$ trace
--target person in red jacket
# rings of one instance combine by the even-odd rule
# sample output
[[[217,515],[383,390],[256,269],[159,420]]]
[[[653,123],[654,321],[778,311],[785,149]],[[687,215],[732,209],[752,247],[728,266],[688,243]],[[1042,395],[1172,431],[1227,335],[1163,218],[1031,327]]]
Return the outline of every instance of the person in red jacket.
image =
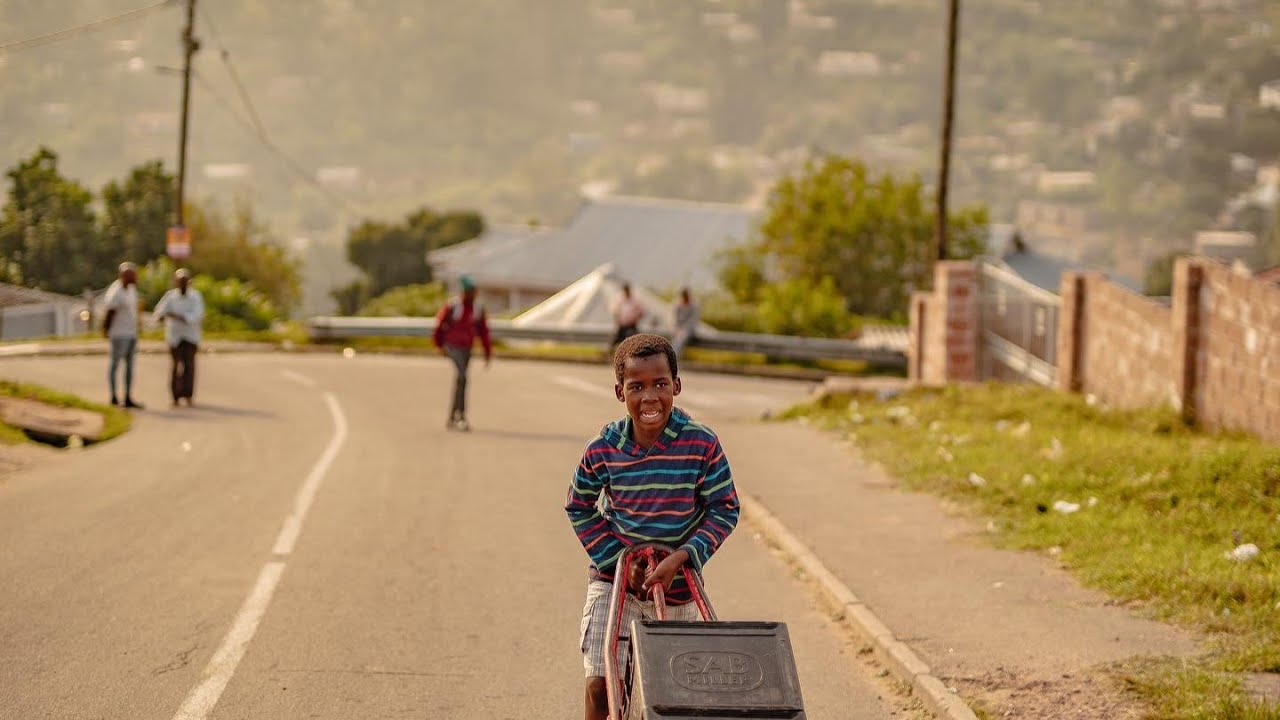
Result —
[[[453,361],[456,371],[451,409],[446,428],[466,431],[470,429],[466,416],[466,393],[468,368],[475,339],[479,337],[484,351],[486,368],[490,365],[492,348],[485,309],[476,299],[476,287],[471,278],[465,275],[460,278],[462,296],[451,299],[438,313],[433,338],[434,343],[441,352]]]

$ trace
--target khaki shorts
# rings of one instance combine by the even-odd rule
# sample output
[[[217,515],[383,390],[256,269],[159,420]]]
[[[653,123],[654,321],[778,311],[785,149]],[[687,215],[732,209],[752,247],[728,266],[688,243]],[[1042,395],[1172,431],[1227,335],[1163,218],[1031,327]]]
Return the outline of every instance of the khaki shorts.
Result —
[[[588,584],[580,628],[580,639],[586,678],[605,676],[604,657],[612,583],[593,579]],[[656,619],[653,601],[639,601],[631,596],[624,605],[624,613],[618,650],[618,668],[624,667],[629,653],[628,637],[632,621],[642,619]],[[702,617],[695,603],[690,602],[682,605],[667,605],[667,619],[679,621],[701,621]]]

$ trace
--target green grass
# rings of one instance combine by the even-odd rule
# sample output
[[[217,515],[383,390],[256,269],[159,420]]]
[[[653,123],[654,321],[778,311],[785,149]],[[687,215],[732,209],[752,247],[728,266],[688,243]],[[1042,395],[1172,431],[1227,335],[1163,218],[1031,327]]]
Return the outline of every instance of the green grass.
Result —
[[[1007,547],[1051,553],[1082,580],[1157,617],[1202,631],[1212,637],[1211,652],[1199,663],[1171,673],[1165,667],[1136,672],[1132,686],[1160,703],[1182,690],[1201,701],[1164,707],[1154,718],[1280,718],[1280,709],[1249,706],[1229,672],[1280,672],[1280,448],[1245,436],[1199,433],[1186,428],[1171,411],[1121,412],[1092,407],[1079,397],[1030,387],[994,385],[911,391],[895,398],[837,396],[791,411],[790,416],[809,415],[826,427],[848,434],[865,452],[910,486],[960,500],[995,522],[997,542]],[[1248,563],[1228,560],[1223,555],[1245,541],[1259,545],[1260,554]],[[1053,509],[1057,500],[1081,505],[1078,511],[1067,515]],[[971,472],[986,482],[970,482]]]
[[[104,426],[102,435],[97,441],[105,441],[118,436],[129,429],[131,422],[131,416],[121,408],[88,401],[74,395],[33,384],[0,380],[0,395],[39,401],[53,406],[76,408],[98,412],[104,416]],[[20,429],[4,426],[0,430],[0,442],[11,441],[25,441],[25,436]]]

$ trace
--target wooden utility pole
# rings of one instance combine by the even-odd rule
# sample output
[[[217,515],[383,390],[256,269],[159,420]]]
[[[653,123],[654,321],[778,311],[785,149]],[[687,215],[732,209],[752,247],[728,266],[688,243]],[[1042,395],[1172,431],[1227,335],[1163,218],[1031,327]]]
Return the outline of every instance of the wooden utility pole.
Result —
[[[199,41],[194,37],[195,0],[186,0],[186,23],[182,33],[182,39],[184,50],[183,83],[181,107],[178,171],[176,193],[176,210],[175,225],[184,226],[184,210],[188,124],[190,105],[191,68],[192,58],[199,48]]]
[[[941,144],[937,194],[937,213],[935,229],[936,260],[946,260],[948,253],[948,200],[949,178],[953,125],[958,24],[960,0],[949,0],[949,13],[944,103],[941,133]]]

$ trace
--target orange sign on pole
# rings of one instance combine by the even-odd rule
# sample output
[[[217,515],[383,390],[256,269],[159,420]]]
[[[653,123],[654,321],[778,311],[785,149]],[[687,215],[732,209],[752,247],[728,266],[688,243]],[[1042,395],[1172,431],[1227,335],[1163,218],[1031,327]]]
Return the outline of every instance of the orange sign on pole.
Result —
[[[175,225],[168,228],[166,239],[166,251],[168,256],[176,261],[188,258],[191,253],[191,241],[189,228],[183,225]]]

